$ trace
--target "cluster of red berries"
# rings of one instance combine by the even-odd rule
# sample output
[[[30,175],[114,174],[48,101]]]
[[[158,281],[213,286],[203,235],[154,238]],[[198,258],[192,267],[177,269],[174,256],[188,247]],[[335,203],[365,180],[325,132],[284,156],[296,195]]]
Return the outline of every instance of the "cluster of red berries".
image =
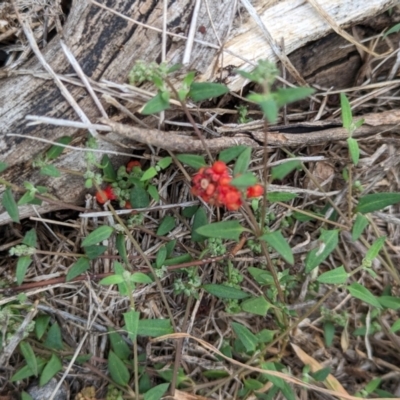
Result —
[[[108,185],[103,190],[99,190],[96,194],[96,199],[99,204],[103,204],[107,202],[108,201],[117,200],[117,198],[116,194],[115,194],[112,186]],[[139,161],[131,160],[126,166],[126,173],[130,173],[134,167],[141,167],[141,165]],[[125,206],[125,208],[130,209],[132,208],[129,201],[126,201]]]
[[[202,167],[192,179],[192,194],[201,198],[209,204],[217,206],[224,206],[229,210],[235,211],[239,209],[243,202],[242,198],[242,194],[236,187],[231,185],[232,178],[229,173],[226,164],[222,161],[217,161],[210,167]],[[253,198],[261,196],[264,192],[263,186],[257,184],[248,188],[247,189],[247,198]]]

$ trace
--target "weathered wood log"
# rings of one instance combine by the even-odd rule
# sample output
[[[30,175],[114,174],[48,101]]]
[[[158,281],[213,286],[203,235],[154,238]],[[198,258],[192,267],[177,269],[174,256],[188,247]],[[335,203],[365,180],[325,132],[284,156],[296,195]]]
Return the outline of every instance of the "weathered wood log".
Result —
[[[75,145],[81,144],[86,138],[86,131],[62,127],[46,126],[26,126],[25,115],[40,115],[77,121],[77,116],[48,75],[42,73],[43,69],[36,57],[32,58],[17,71],[0,71],[0,76],[9,75],[1,80],[0,115],[0,159],[10,166],[3,175],[4,179],[18,185],[25,181],[48,186],[51,193],[66,202],[76,203],[81,201],[85,192],[81,178],[64,177],[56,179],[44,178],[31,168],[32,160],[49,145],[26,138],[7,136],[9,132],[41,138],[53,141],[62,136],[73,136]],[[113,10],[158,30],[149,29],[98,7],[88,0],[74,1],[63,29],[63,39],[76,58],[84,73],[95,82],[103,79],[119,83],[125,82],[129,71],[136,60],[161,61],[161,51],[163,14],[162,3],[148,0],[137,1],[109,0],[106,4]],[[201,80],[214,80],[225,66],[231,64],[248,70],[260,58],[276,59],[272,49],[256,22],[243,9],[235,16],[234,1],[222,0],[217,2],[203,2],[197,22],[194,46],[190,62],[186,70],[197,69]],[[285,39],[285,52],[289,54],[309,41],[325,36],[332,29],[306,1],[258,1],[253,4],[275,42]],[[319,0],[320,6],[329,13],[339,25],[346,26],[381,12],[395,4],[395,0],[371,0],[367,2],[339,0]],[[192,2],[188,0],[177,0],[168,7],[167,30],[176,34],[181,32],[186,33],[191,23]],[[42,51],[47,62],[60,77],[74,72],[60,46],[60,38],[57,34]],[[76,84],[64,83],[90,121],[95,122],[101,115],[86,90]],[[171,64],[181,62],[186,41],[174,35],[167,38],[167,61]],[[56,162],[58,166],[84,171],[85,165],[82,153],[69,151]],[[238,76],[227,77],[227,83],[235,90],[240,89],[244,83]],[[28,206],[21,209],[21,217],[32,215],[33,211]],[[10,221],[4,211],[0,216],[0,225]],[[101,145],[106,149],[115,150],[119,147],[106,142]],[[46,211],[62,208],[62,205],[46,205]],[[251,59],[252,63],[244,63],[245,59]]]

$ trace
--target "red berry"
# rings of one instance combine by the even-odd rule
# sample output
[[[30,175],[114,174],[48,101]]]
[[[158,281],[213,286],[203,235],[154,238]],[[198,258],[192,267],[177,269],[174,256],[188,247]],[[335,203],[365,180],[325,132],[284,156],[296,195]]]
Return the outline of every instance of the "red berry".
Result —
[[[103,190],[101,190],[96,193],[96,199],[99,204],[104,204],[107,200],[108,202],[108,197],[106,192]]]
[[[125,205],[125,209],[132,209],[131,203],[128,201],[126,201]]]
[[[247,198],[253,198],[262,196],[264,192],[264,187],[259,184],[255,184],[257,185],[252,186],[247,189]]]
[[[206,194],[210,196],[214,194],[215,190],[215,185],[211,183],[207,186],[206,190]]]
[[[141,166],[140,162],[136,160],[133,160],[129,162],[128,163],[126,167],[126,171],[129,173],[131,172],[134,167],[138,167],[141,168]]]
[[[113,188],[111,186],[107,186],[104,191],[106,194],[108,199],[111,200],[116,200],[117,197],[116,196],[113,191]]]
[[[225,172],[226,172],[227,168],[226,164],[222,161],[217,161],[213,164],[212,168],[215,173],[221,175]]]

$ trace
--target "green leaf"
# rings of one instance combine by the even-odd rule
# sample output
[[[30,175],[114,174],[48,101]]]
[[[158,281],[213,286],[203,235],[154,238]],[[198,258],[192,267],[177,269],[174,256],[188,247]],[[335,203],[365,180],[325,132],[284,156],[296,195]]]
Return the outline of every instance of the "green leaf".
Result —
[[[8,168],[8,164],[4,162],[0,162],[0,173],[1,173]]]
[[[111,377],[113,381],[117,384],[122,386],[126,386],[129,382],[130,376],[129,372],[123,361],[111,350],[108,357],[108,369]]]
[[[157,162],[157,167],[158,167],[163,170],[170,166],[172,162],[172,157],[165,157],[161,159]]]
[[[292,200],[297,197],[298,197],[298,194],[294,193],[282,192],[268,192],[267,195],[267,200],[272,203],[277,202],[283,202]]]
[[[353,120],[350,102],[344,93],[341,93],[340,96],[342,119],[343,126],[351,135],[351,128]]]
[[[84,247],[84,251],[89,260],[93,260],[103,254],[108,248],[107,246],[99,245],[91,245],[93,246],[88,246]]]
[[[382,380],[383,379],[377,378],[373,378],[365,387],[365,391],[369,394],[374,392],[379,386]]]
[[[179,154],[175,156],[177,157],[177,159],[184,164],[185,164],[196,169],[199,169],[207,165],[205,160],[203,156],[190,154]]]
[[[280,88],[276,91],[275,95],[275,99],[278,107],[281,107],[288,104],[304,99],[313,94],[316,91],[312,88],[306,87],[292,87],[290,88]]]
[[[155,263],[157,268],[161,268],[164,264],[165,259],[166,261],[167,255],[167,250],[164,244],[163,246],[161,246],[157,253],[156,259],[156,263]]]
[[[144,115],[148,115],[155,114],[170,108],[170,104],[169,99],[166,99],[162,92],[158,92],[157,95],[146,103],[143,108],[140,112]]]
[[[122,360],[126,360],[130,357],[131,351],[129,347],[120,334],[109,328],[108,337],[109,335],[111,346],[116,355]]]
[[[154,201],[158,202],[160,199],[159,193],[157,187],[156,187],[153,185],[149,184],[147,188],[147,191]]]
[[[21,285],[25,277],[28,268],[32,261],[31,256],[22,256],[18,258],[16,270],[16,275],[17,285]]]
[[[42,175],[54,177],[60,177],[61,175],[60,171],[54,166],[49,164],[47,165],[46,165],[41,168],[40,169],[40,174]]]
[[[151,179],[158,174],[158,173],[155,167],[150,167],[144,172],[142,177],[139,179],[142,181],[146,181]]]
[[[167,258],[169,258],[171,255],[176,245],[177,241],[177,239],[176,239],[169,241],[165,246],[167,254]]]
[[[140,313],[136,311],[132,310],[129,311],[123,314],[123,315],[125,323],[125,328],[127,332],[129,337],[132,341],[136,340],[138,328],[139,320]]]
[[[273,277],[270,272],[262,269],[253,267],[248,267],[248,271],[251,275],[256,281],[258,283],[261,285],[270,285],[274,284],[274,280]]]
[[[164,217],[159,226],[156,233],[160,236],[163,236],[170,232],[171,230],[175,228],[175,218],[167,215],[168,216]]]
[[[245,229],[240,225],[239,221],[223,221],[220,222],[209,224],[201,227],[196,230],[197,233],[204,236],[213,238],[232,239],[238,241],[240,235]]]
[[[125,270],[122,264],[117,261],[115,262],[114,263],[114,269],[115,275],[121,276],[123,279],[123,281],[118,283],[118,290],[121,296],[128,296],[129,292],[128,286],[123,277],[124,277]]]
[[[104,240],[108,239],[111,235],[113,233],[114,229],[113,227],[104,225],[96,229],[87,236],[82,242],[82,246],[84,247],[94,245]]]
[[[253,93],[247,96],[247,98],[252,101],[259,105],[259,106],[263,112],[264,116],[270,123],[274,124],[277,122],[278,114],[278,106],[276,100],[269,94],[264,94]]]
[[[187,207],[182,210],[182,216],[186,218],[192,218],[197,211],[199,207],[196,204],[195,206],[191,206]]]
[[[255,185],[258,181],[257,177],[252,173],[251,172],[247,172],[238,176],[237,177],[232,179],[231,184],[231,185],[236,187],[239,189],[246,189],[251,186]]]
[[[11,382],[16,382],[21,381],[28,378],[32,376],[34,376],[34,374],[28,365],[25,365],[25,366],[18,370],[11,378]],[[38,357],[37,359],[38,373],[41,373],[46,363],[47,362],[43,359]]]
[[[380,237],[376,240],[375,241],[368,250],[364,258],[365,261],[372,262],[378,255],[380,251],[384,245],[385,244],[386,236],[381,236],[383,237]]]
[[[377,308],[381,309],[382,307],[380,303],[376,297],[365,287],[358,283],[356,282],[352,284],[347,288],[351,295],[356,298]]]
[[[45,332],[48,326],[50,320],[50,316],[46,315],[39,315],[35,320],[35,333],[38,340],[40,340]]]
[[[254,391],[259,390],[264,387],[264,384],[261,382],[255,379],[251,378],[244,380],[244,386],[246,389]]]
[[[362,233],[366,227],[369,223],[368,218],[363,215],[359,213],[358,213],[355,220],[352,230],[352,240],[355,241],[359,239]]]
[[[2,204],[6,210],[10,217],[12,221],[18,223],[20,222],[19,217],[19,213],[17,203],[16,203],[11,190],[12,189],[8,188],[4,192],[2,200]]]
[[[125,242],[125,237],[122,233],[118,233],[116,239],[116,247],[118,251],[118,253],[122,259],[124,263],[128,264],[128,260]]]
[[[106,153],[102,158],[101,160],[101,164],[103,167],[103,179],[108,182],[113,182],[117,181],[117,174],[113,167],[113,166],[109,157]]]
[[[281,180],[283,179],[290,173],[295,169],[301,166],[301,162],[297,160],[291,160],[276,166],[271,169],[271,176],[272,180],[279,179],[277,180]]]
[[[153,281],[150,276],[144,273],[140,272],[135,272],[137,273],[133,273],[130,278],[130,281],[134,283],[147,284],[153,283]]]
[[[20,206],[26,204],[31,203],[34,199],[35,201],[35,192],[33,191],[26,191],[20,199],[19,199],[17,204]]]
[[[125,280],[123,276],[119,274],[113,274],[115,275],[111,275],[104,278],[99,281],[99,284],[104,285],[110,285],[119,284],[125,282]]]
[[[327,230],[321,229],[322,232],[320,236],[319,240],[321,244],[320,247],[312,250],[307,254],[306,261],[306,273],[308,273],[322,263],[332,252],[336,247],[338,243],[338,238],[339,230]]]
[[[352,138],[348,138],[347,141],[348,146],[351,159],[355,167],[358,164],[360,156],[360,151],[358,143],[356,139]]]
[[[53,353],[50,359],[44,368],[42,372],[40,377],[39,384],[41,386],[43,386],[51,380],[58,372],[62,370],[62,364],[59,358],[54,354]]]
[[[294,264],[294,259],[292,251],[289,245],[286,240],[283,236],[280,230],[274,232],[268,233],[260,237],[260,239],[266,242],[276,251],[280,254],[285,261],[292,265]]]
[[[244,299],[249,297],[251,296],[247,293],[242,291],[242,290],[229,286],[221,284],[206,284],[201,287],[205,290],[205,291],[219,298],[224,299]]]
[[[391,309],[396,311],[400,309],[400,298],[392,296],[379,296],[378,299],[379,303],[385,308]]]
[[[396,333],[397,332],[400,330],[400,318],[396,320],[393,324],[390,329],[390,332]]]
[[[206,238],[207,237],[202,235],[198,233],[197,234],[197,229],[203,226],[207,226],[208,222],[207,214],[204,209],[205,208],[199,207],[194,216],[191,233],[192,241],[195,242],[203,242]]]
[[[248,147],[243,145],[239,145],[237,146],[231,147],[224,150],[219,153],[218,159],[223,162],[228,163],[236,158]]]
[[[384,33],[383,38],[386,38],[389,34],[396,33],[400,31],[400,23],[397,23]]]
[[[66,282],[70,281],[76,277],[87,271],[90,267],[90,264],[88,258],[84,257],[80,257],[69,269],[66,278]]]
[[[359,213],[364,214],[384,209],[386,207],[400,202],[400,193],[376,193],[370,194],[364,196],[359,199],[359,202],[356,208],[356,212],[361,212]]]
[[[22,243],[30,247],[36,247],[37,243],[37,237],[36,232],[34,228],[33,228],[27,232],[26,233],[23,238]]]
[[[136,185],[130,192],[130,202],[133,208],[145,208],[149,206],[150,202],[150,201],[148,193],[143,187]]]
[[[232,325],[233,330],[238,338],[242,343],[248,353],[250,353],[254,352],[258,343],[257,337],[247,328],[244,326],[240,324],[235,322],[231,322],[231,327]]]
[[[246,300],[241,303],[241,307],[243,311],[253,314],[258,315],[265,317],[271,305],[265,298],[260,296],[261,297],[254,297]]]
[[[45,155],[47,160],[52,160],[57,158],[64,151],[65,147],[60,146],[56,145],[53,145],[46,153]],[[66,136],[57,139],[55,142],[60,144],[67,145],[72,141],[72,137]]]
[[[137,331],[137,335],[142,336],[157,337],[173,333],[173,329],[171,323],[169,319],[149,319],[147,320],[139,320],[138,330]]]
[[[317,382],[322,382],[327,378],[331,371],[330,367],[324,367],[326,368],[322,368],[317,371],[310,374]]]
[[[335,332],[335,328],[334,324],[330,321],[326,321],[323,326],[324,332],[324,336],[325,342],[327,347],[331,347],[331,346],[333,342]]]
[[[21,393],[21,400],[34,400],[27,392],[23,391]]]
[[[236,177],[241,174],[245,173],[248,169],[250,163],[251,157],[251,153],[252,149],[250,147],[246,147],[246,149],[240,153],[239,157],[238,157],[234,167],[233,173],[234,177]]]
[[[44,343],[44,346],[51,349],[56,350],[62,350],[63,348],[62,338],[61,331],[60,327],[56,321],[50,328],[48,331],[46,339]]]
[[[38,377],[38,366],[36,357],[33,350],[31,346],[28,342],[22,341],[20,344],[20,349],[23,356],[28,366],[31,370],[34,376]]]
[[[171,383],[164,383],[156,386],[147,391],[144,395],[144,400],[160,400],[166,392],[170,384]]]
[[[321,283],[330,284],[343,284],[347,281],[348,275],[343,266],[334,269],[323,273],[317,278],[317,281]]]
[[[192,100],[196,102],[209,99],[211,98],[218,97],[229,92],[229,88],[223,84],[206,82],[193,82],[190,87],[190,90],[188,95]]]
[[[259,343],[266,344],[270,343],[274,338],[274,337],[277,332],[276,330],[271,330],[263,329],[257,333],[256,336]]]

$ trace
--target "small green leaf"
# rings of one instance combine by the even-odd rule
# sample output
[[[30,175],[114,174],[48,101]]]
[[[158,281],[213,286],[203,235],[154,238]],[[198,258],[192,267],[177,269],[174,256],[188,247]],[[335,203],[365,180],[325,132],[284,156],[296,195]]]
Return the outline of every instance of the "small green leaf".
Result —
[[[10,217],[12,221],[18,223],[20,222],[19,217],[19,213],[17,203],[16,203],[11,190],[12,189],[8,188],[4,192],[2,200],[2,204],[6,210]]]
[[[240,324],[235,322],[231,322],[231,325],[234,331],[238,338],[242,343],[248,353],[250,353],[254,352],[258,343],[257,337],[247,328],[244,326]]]
[[[45,332],[48,326],[50,320],[50,316],[46,315],[39,315],[35,320],[35,333],[38,340],[40,340]]]
[[[400,23],[398,23],[396,24],[387,31],[384,33],[383,38],[386,38],[389,34],[396,33],[400,31]]]
[[[33,228],[27,232],[26,233],[24,236],[22,243],[30,247],[36,247],[37,243],[37,237],[36,232],[34,228]]]
[[[231,185],[236,187],[239,189],[246,189],[251,186],[255,185],[258,181],[257,177],[252,173],[251,172],[247,172],[238,176],[231,181]]]
[[[202,288],[209,293],[219,298],[224,299],[244,299],[250,297],[249,293],[244,292],[241,290],[236,288],[221,284],[206,284],[202,286]]]
[[[46,153],[46,159],[48,160],[52,160],[57,158],[64,151],[65,147],[60,146],[56,145],[53,145]],[[62,137],[61,137],[56,140],[56,143],[59,143],[63,145],[67,145],[72,141],[72,137],[66,136]]]
[[[295,169],[301,166],[301,162],[297,160],[291,160],[289,161],[284,163],[276,166],[271,169],[271,177],[274,181],[276,179],[281,180],[283,179],[290,173]]]
[[[190,154],[178,154],[176,156],[179,161],[193,168],[198,169],[207,165],[203,156]]]
[[[271,305],[264,297],[255,297],[246,300],[241,303],[241,307],[243,311],[253,314],[258,315],[265,317]]]
[[[113,166],[109,157],[106,153],[102,158],[101,160],[101,164],[103,167],[103,179],[108,182],[115,182],[117,179],[117,174],[113,167]]]
[[[113,227],[104,225],[96,229],[87,236],[82,242],[82,246],[84,247],[94,245],[104,240],[108,239],[111,235],[113,233],[114,229]]]
[[[20,349],[23,356],[28,366],[31,370],[34,376],[38,377],[38,366],[36,357],[33,350],[31,346],[28,342],[22,341],[20,344]]]
[[[190,90],[188,95],[192,100],[196,102],[213,98],[218,97],[229,92],[229,88],[223,84],[206,82],[193,82],[190,87]]]
[[[360,151],[358,143],[356,139],[352,138],[348,138],[347,140],[350,156],[354,166],[357,166],[360,156]]]
[[[252,149],[250,147],[246,147],[246,149],[240,153],[239,157],[238,157],[234,167],[233,175],[236,177],[241,174],[247,172],[250,163],[251,157],[251,153]]]
[[[40,170],[40,174],[42,175],[54,177],[60,177],[61,175],[60,171],[54,166],[50,164],[43,166]]]
[[[378,378],[374,378],[365,386],[365,390],[368,394],[372,393],[378,388],[382,381],[382,379]]]
[[[125,281],[124,276],[125,270],[122,264],[117,261],[115,262],[114,263],[114,268],[115,276],[119,276],[123,278],[123,282],[117,282],[118,286],[118,290],[121,296],[128,296],[129,292],[128,286],[126,282]]]
[[[395,333],[399,331],[400,329],[400,318],[396,320],[393,324],[390,329],[391,332]]]
[[[385,308],[391,309],[396,311],[400,309],[400,299],[399,297],[389,296],[379,296],[378,299],[379,303]]]
[[[376,240],[375,241],[368,250],[364,258],[365,262],[366,261],[372,262],[378,255],[380,251],[384,245],[385,244],[386,236],[381,236],[383,237],[380,237]]]
[[[322,382],[327,378],[331,371],[330,367],[324,367],[326,368],[322,368],[317,371],[310,374],[317,382]]]
[[[159,226],[156,233],[160,236],[163,236],[170,232],[171,230],[175,228],[175,218],[171,216],[167,216],[165,217],[164,217]]]
[[[363,215],[359,213],[358,213],[355,220],[352,230],[352,240],[355,241],[359,239],[362,233],[366,227],[369,223],[368,218]]]
[[[34,400],[27,392],[23,391],[21,393],[21,400]]]
[[[317,281],[321,283],[330,284],[343,284],[347,281],[348,277],[348,273],[345,270],[343,266],[334,269],[323,273],[317,278]]]
[[[164,383],[156,386],[147,391],[144,395],[144,400],[160,400],[166,392],[170,384],[171,383]]]
[[[171,255],[177,243],[177,239],[175,239],[170,241],[165,245],[167,256],[168,259]]]
[[[381,309],[382,307],[380,303],[376,297],[365,287],[358,283],[356,282],[352,284],[347,288],[351,295],[356,298],[377,308]]]
[[[116,247],[118,251],[118,253],[122,259],[124,263],[128,264],[127,251],[126,252],[125,238],[124,234],[120,233],[118,233],[116,239]]]
[[[151,197],[154,201],[158,202],[160,199],[159,193],[157,187],[156,187],[153,185],[149,184],[147,188],[147,191]]]
[[[99,245],[90,245],[92,246],[88,246],[84,247],[84,251],[89,260],[93,260],[95,259],[104,253],[108,248],[107,246]]]
[[[167,255],[167,250],[164,244],[163,246],[161,246],[157,253],[156,260],[156,266],[157,268],[161,268],[164,264],[165,259],[166,261]]]
[[[20,206],[25,204],[32,203],[35,198],[35,192],[33,191],[28,191],[23,194],[23,195],[18,201],[18,205]]]
[[[32,262],[31,256],[22,256],[18,258],[16,270],[16,275],[17,285],[21,285],[25,277],[27,270],[29,266]]]
[[[142,181],[146,181],[151,179],[158,174],[157,169],[156,171],[155,167],[150,167],[144,172],[142,177],[139,179]]]
[[[130,191],[130,202],[133,208],[145,208],[149,206],[150,202],[149,196],[148,192],[142,187],[137,185]]]
[[[259,105],[264,115],[265,119],[267,119],[270,123],[274,124],[277,122],[278,114],[278,106],[276,100],[269,94],[264,94],[252,93],[246,97],[251,101],[252,101]]]
[[[289,245],[286,240],[283,236],[280,230],[274,232],[268,233],[260,237],[260,239],[266,242],[276,251],[280,254],[285,261],[292,265],[294,264],[294,259],[292,251]]]
[[[228,163],[236,158],[248,147],[243,145],[237,145],[239,146],[230,147],[222,151],[221,152],[218,157],[219,160]]]
[[[41,386],[43,386],[51,380],[58,372],[62,370],[62,364],[59,358],[53,353],[50,359],[44,368],[42,372],[40,377],[39,384]]]
[[[62,350],[63,348],[61,330],[59,325],[56,321],[50,328],[48,331],[46,339],[44,343],[44,346],[51,349],[56,350]]]
[[[277,202],[283,202],[292,200],[297,197],[298,197],[298,194],[294,193],[282,192],[268,192],[267,195],[267,200],[272,203]]]
[[[340,96],[342,119],[343,126],[351,135],[351,128],[353,119],[352,114],[350,103],[348,99],[344,93],[341,93]]]
[[[131,351],[129,347],[120,334],[109,328],[108,331],[108,335],[110,339],[111,346],[116,355],[122,360],[126,360],[130,357]]]
[[[197,211],[199,207],[196,204],[195,206],[191,206],[187,207],[182,210],[182,216],[186,218],[192,218],[195,214]]]
[[[338,238],[339,230],[327,230],[321,229],[322,232],[319,239],[320,243],[320,247],[312,250],[307,254],[306,259],[306,273],[308,273],[322,263],[332,252],[336,247],[338,243]]]
[[[254,391],[259,390],[264,387],[264,384],[261,382],[255,379],[250,378],[244,380],[244,386],[246,389]]]
[[[261,285],[273,285],[274,283],[274,279],[270,272],[262,269],[253,267],[248,267],[248,271],[251,275],[256,281],[258,283]]]
[[[167,168],[171,165],[172,161],[172,157],[165,157],[161,159],[157,162],[157,167],[158,167],[163,170]]]
[[[400,193],[376,193],[370,194],[364,196],[359,199],[359,202],[356,208],[356,212],[361,212],[359,213],[364,214],[384,209],[386,207],[400,202]]]
[[[138,272],[131,274],[130,281],[134,283],[148,284],[153,283],[153,280],[151,278],[151,277],[144,273]]]
[[[108,357],[108,369],[111,377],[115,383],[122,386],[126,386],[129,382],[130,375],[128,370],[123,361],[111,350]]]
[[[157,95],[146,103],[143,108],[140,112],[144,115],[148,115],[155,114],[170,108],[170,104],[169,100],[165,98],[165,94],[163,97],[163,93],[159,92],[158,91]]]
[[[196,230],[197,233],[204,236],[213,238],[232,239],[238,241],[240,235],[245,229],[240,225],[239,221],[224,221],[215,223],[205,225],[201,227]]]
[[[289,88],[279,88],[275,94],[275,98],[278,108],[288,104],[304,99],[313,94],[316,91],[312,88],[306,87],[293,87]]]
[[[125,323],[125,328],[127,332],[129,337],[132,341],[136,340],[138,328],[139,320],[140,313],[136,311],[132,310],[129,311],[123,314],[123,315]]]
[[[171,323],[169,319],[148,319],[146,320],[139,320],[137,335],[142,336],[157,337],[173,333],[173,329]]]
[[[66,278],[66,282],[70,281],[76,277],[87,271],[90,267],[90,264],[88,258],[84,257],[80,257],[69,269]]]
[[[330,321],[326,321],[323,326],[324,332],[324,337],[326,346],[329,347],[332,345],[334,337],[335,332],[335,328],[334,324]]]
[[[8,164],[4,162],[0,162],[0,173],[1,173],[8,168]]]
[[[207,214],[204,209],[205,208],[199,207],[194,216],[192,228],[191,233],[193,243],[194,242],[203,242],[207,237],[202,235],[197,232],[197,229],[203,226],[207,226],[208,222]]]
[[[11,382],[16,382],[21,381],[28,378],[32,376],[34,376],[34,374],[28,365],[25,365],[25,366],[18,370],[11,378]],[[41,372],[46,364],[46,361],[43,359],[38,357],[37,360],[38,369],[38,373],[42,373]]]
[[[99,284],[104,285],[110,285],[119,284],[125,282],[125,280],[123,276],[119,274],[115,274],[106,277],[100,280]]]

